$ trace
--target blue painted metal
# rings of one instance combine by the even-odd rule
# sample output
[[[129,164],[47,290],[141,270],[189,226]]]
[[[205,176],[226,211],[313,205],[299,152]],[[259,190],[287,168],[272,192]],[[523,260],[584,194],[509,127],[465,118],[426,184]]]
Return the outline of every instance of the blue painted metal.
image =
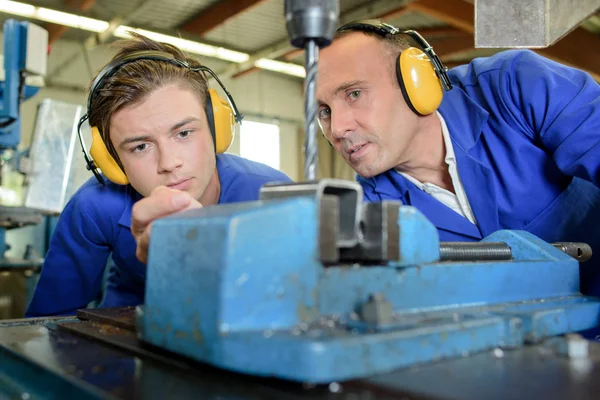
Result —
[[[10,244],[9,246],[6,242],[6,229],[2,227],[0,227],[0,258],[4,258],[5,253],[10,249]]]
[[[20,117],[20,107],[21,101],[29,98],[38,93],[40,87],[27,86],[23,87],[23,99],[21,99],[21,71],[25,69],[26,60],[27,36],[28,22],[19,22],[13,19],[9,19],[4,22],[3,28],[4,42],[4,62],[5,80],[0,83],[0,123],[11,122],[6,126],[0,129],[0,149],[16,149],[20,141],[21,122]]]
[[[436,227],[424,218],[420,218],[415,216],[418,212],[414,207],[401,207],[399,211],[398,223],[401,228],[399,231],[399,248],[400,258],[397,262],[390,265],[392,267],[418,265],[418,264],[429,263],[439,260],[440,255],[439,244],[439,237]],[[420,240],[418,246],[414,246],[414,238],[419,236]]]
[[[527,232],[498,231],[484,240],[508,243],[515,260],[502,262],[439,262],[439,243],[435,227],[415,208],[402,207],[399,214],[401,259],[384,266],[341,265],[325,268],[318,260],[318,221],[316,200],[306,197],[278,201],[245,203],[203,208],[156,221],[149,250],[145,311],[137,322],[141,340],[219,367],[250,374],[319,383],[371,376],[409,365],[462,355],[496,347],[517,347],[552,336],[596,327],[599,321],[600,301],[580,296],[578,262]],[[367,323],[360,318],[361,306],[374,294],[383,295],[394,308],[392,319],[381,324]]]

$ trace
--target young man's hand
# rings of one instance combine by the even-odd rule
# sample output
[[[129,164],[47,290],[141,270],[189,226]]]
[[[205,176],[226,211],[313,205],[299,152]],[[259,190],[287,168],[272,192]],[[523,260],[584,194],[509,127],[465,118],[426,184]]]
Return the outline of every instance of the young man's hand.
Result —
[[[162,186],[154,188],[148,197],[142,199],[134,204],[132,211],[131,231],[137,243],[136,256],[142,263],[147,263],[147,258],[151,227],[151,223],[156,219],[170,215],[185,210],[203,207],[200,203],[191,197],[188,193]]]

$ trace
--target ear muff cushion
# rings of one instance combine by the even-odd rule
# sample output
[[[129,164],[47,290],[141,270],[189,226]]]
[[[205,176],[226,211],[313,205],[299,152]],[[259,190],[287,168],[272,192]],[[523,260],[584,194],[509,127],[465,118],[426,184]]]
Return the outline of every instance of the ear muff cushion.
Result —
[[[207,116],[210,126],[212,121],[212,131],[215,142],[215,150],[217,154],[223,153],[227,151],[233,141],[235,121],[234,114],[228,102],[220,97],[214,89],[209,89],[207,103],[211,101],[209,107],[208,103],[206,108],[207,112]],[[209,117],[209,109],[212,108],[212,112]]]
[[[110,181],[120,185],[125,185],[129,183],[128,178],[109,152],[101,136],[97,127],[92,127],[92,142],[90,150],[90,154],[95,164]]]
[[[205,111],[207,119],[207,123],[208,123],[212,138],[213,138],[215,149],[216,151],[216,139],[215,130],[214,115],[211,97],[209,92],[207,96],[205,103]]]
[[[442,85],[428,56],[422,50],[412,47],[402,51],[397,60],[397,77],[404,96],[410,108],[419,115],[427,115],[432,113],[438,108],[441,103],[443,95],[443,90]]]

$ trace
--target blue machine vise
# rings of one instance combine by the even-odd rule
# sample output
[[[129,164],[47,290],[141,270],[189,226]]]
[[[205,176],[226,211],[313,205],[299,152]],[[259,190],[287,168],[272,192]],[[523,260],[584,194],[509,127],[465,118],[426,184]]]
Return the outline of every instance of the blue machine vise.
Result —
[[[523,231],[498,231],[476,244],[440,244],[435,226],[414,208],[393,203],[362,204],[362,189],[354,182],[327,180],[311,183],[263,187],[261,201],[201,208],[154,222],[150,246],[145,303],[138,315],[138,335],[143,341],[224,369],[260,376],[272,376],[301,382],[322,383],[366,377],[403,367],[495,348],[515,348],[551,337],[598,326],[600,301],[580,295],[578,261],[553,245]]]

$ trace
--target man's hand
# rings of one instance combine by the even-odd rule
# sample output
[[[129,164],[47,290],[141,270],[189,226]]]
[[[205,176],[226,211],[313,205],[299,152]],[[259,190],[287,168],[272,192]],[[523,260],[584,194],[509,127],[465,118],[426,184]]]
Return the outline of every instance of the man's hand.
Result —
[[[137,243],[136,256],[142,263],[147,263],[147,255],[152,221],[156,219],[170,215],[185,210],[202,207],[201,203],[194,199],[186,192],[168,188],[163,186],[159,186],[154,189],[148,197],[142,199],[134,204],[132,211],[131,231]]]

